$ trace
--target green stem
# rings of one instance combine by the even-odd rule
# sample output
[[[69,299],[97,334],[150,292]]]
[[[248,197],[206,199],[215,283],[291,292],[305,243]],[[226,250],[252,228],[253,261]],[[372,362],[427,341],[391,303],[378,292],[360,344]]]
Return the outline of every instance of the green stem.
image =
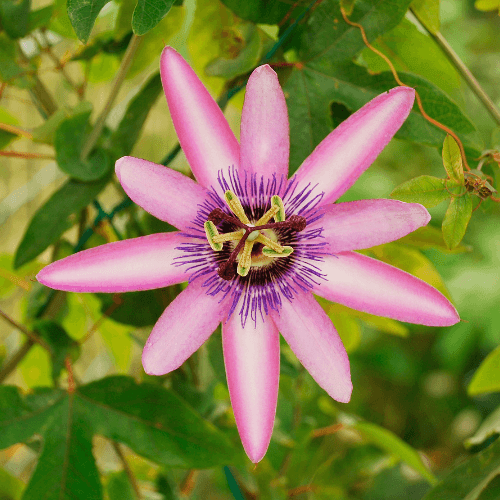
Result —
[[[484,90],[468,68],[456,53],[442,34],[438,31],[434,33],[430,31],[421,23],[421,25],[437,43],[450,61],[466,82],[473,93],[477,96],[496,123],[500,125],[500,110]],[[414,13],[411,8],[412,13]]]
[[[131,65],[137,49],[141,40],[140,36],[133,35],[130,41],[112,86],[109,96],[101,113],[96,121],[93,129],[89,135],[86,142],[83,147],[81,153],[81,159],[85,160],[88,156],[96,144],[98,139],[100,136],[105,124],[105,122],[112,108],[112,106],[123,83],[127,73]]]

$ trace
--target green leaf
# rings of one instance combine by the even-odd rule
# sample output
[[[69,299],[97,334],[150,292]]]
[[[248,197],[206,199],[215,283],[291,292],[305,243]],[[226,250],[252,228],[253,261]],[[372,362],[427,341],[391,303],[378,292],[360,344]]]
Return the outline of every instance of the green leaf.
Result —
[[[72,221],[69,220],[70,216],[86,207],[100,192],[108,182],[108,178],[92,183],[84,183],[73,180],[69,180],[57,191],[51,197],[33,216],[17,249],[13,267],[18,268],[36,257],[53,243],[68,229],[72,226]]]
[[[445,253],[456,253],[471,252],[473,247],[461,244],[451,250],[446,245],[443,238],[442,230],[430,225],[427,225],[416,230],[404,237],[398,240],[398,242],[424,250],[432,248]]]
[[[428,175],[424,175],[412,179],[400,185],[393,190],[390,196],[395,199],[406,202],[413,203],[419,203],[428,208],[433,207],[450,198],[451,194],[446,188],[446,179],[441,179]]]
[[[413,12],[421,23],[432,33],[435,34],[439,31],[440,27],[439,12],[439,0],[413,0],[410,6]]]
[[[96,434],[125,443],[135,452],[154,462],[167,466],[189,468],[205,468],[229,462],[234,458],[234,451],[230,443],[221,432],[198,414],[174,393],[160,386],[148,384],[137,384],[131,377],[116,376],[105,378],[82,387],[76,388],[75,392],[67,392],[57,389],[35,388],[32,394],[22,395],[17,387],[0,386],[0,448],[6,448],[16,443],[25,442],[34,435],[42,436],[43,444],[36,468],[27,486],[22,500],[102,500],[100,479],[92,453],[92,437]]]
[[[63,121],[56,130],[54,145],[56,152],[56,159],[59,167],[74,179],[85,182],[98,180],[107,174],[111,165],[109,159],[104,150],[98,148],[93,151],[86,160],[81,160],[80,155],[84,144],[91,130],[91,126],[89,122],[91,111],[88,111],[69,118]]]
[[[425,496],[423,500],[478,500],[491,481],[500,474],[500,440],[498,440],[484,450],[468,459],[457,467]]]
[[[239,17],[257,24],[277,24],[281,22],[286,15],[290,12],[290,17],[292,17],[300,11],[304,10],[304,4],[301,3],[299,7],[294,9],[294,3],[283,2],[282,0],[255,0],[251,1],[231,0],[221,0],[225,5]]]
[[[55,322],[51,320],[39,320],[32,327],[39,335],[51,348],[52,376],[54,383],[59,377],[61,372],[65,366],[65,361],[68,356],[72,362],[77,360],[80,354],[80,345],[69,337],[65,329]]]
[[[159,289],[136,292],[121,293],[117,298],[110,294],[96,294],[101,302],[101,312],[112,319],[116,322],[139,327],[150,326],[156,323],[167,305],[177,296],[180,291],[179,285]]]
[[[475,434],[464,442],[464,446],[469,449],[477,447],[493,439],[496,439],[500,434],[500,407],[497,407],[493,412],[489,414],[476,431]]]
[[[12,83],[12,81],[24,75],[25,69],[18,65],[17,60],[17,56],[16,43],[12,40],[2,33],[0,33],[0,80],[4,82]]]
[[[433,39],[420,31],[416,26],[407,19],[403,19],[397,26],[374,41],[372,45],[383,53],[389,55],[390,59],[397,71],[410,72],[428,80],[447,92],[453,92],[460,87],[461,81],[459,74]],[[361,54],[362,58],[372,72],[378,73],[387,71],[388,67],[384,59],[366,47]],[[415,51],[415,47],[420,48]]]
[[[28,32],[30,33],[34,30],[42,27],[46,27],[50,22],[53,12],[53,6],[49,4],[48,6],[35,10],[30,11],[29,21],[28,26]]]
[[[17,125],[19,121],[6,110],[0,106],[0,122],[11,125]],[[13,140],[18,137],[16,134],[2,130],[0,130],[0,149],[4,148]]]
[[[423,462],[417,451],[389,430],[372,423],[360,420],[350,425],[359,432],[365,439],[391,454],[395,455],[423,476],[432,486],[438,482],[436,478]]]
[[[151,30],[142,37],[134,58],[127,74],[127,78],[132,78],[146,69],[155,61],[158,61],[159,56],[165,45],[182,28],[186,14],[186,8],[181,6],[173,6],[169,13],[155,28]],[[156,68],[158,63],[156,62]]]
[[[490,11],[499,9],[500,11],[500,0],[476,0],[475,4],[474,5],[476,9],[483,11]]]
[[[485,358],[475,373],[468,387],[468,394],[472,396],[488,393],[500,391],[500,347],[497,347]]]
[[[111,136],[110,141],[113,152],[116,158],[122,157],[130,154],[139,136],[146,119],[162,90],[162,85],[159,73],[150,78],[150,79],[129,104],[125,113],[116,130]]]
[[[460,184],[464,185],[464,174],[460,149],[456,141],[451,135],[447,135],[443,144],[442,154],[443,164],[447,173],[449,178],[456,181]]]
[[[143,383],[138,385],[131,377],[115,376],[103,379],[80,388],[77,393],[82,402],[83,419],[91,421],[94,431],[107,437],[124,443],[137,453],[157,463],[174,467],[206,468],[230,462],[234,454],[232,447],[223,434],[207,421],[204,420],[181,399],[172,392],[160,386]]]
[[[111,0],[67,0],[67,11],[69,19],[78,38],[84,43],[86,43],[89,37],[97,17],[102,8]]]
[[[460,243],[464,236],[472,214],[472,196],[467,193],[462,196],[452,198],[442,223],[443,237],[448,248],[452,249]]]
[[[24,37],[28,32],[28,28],[30,16],[30,12],[31,0],[2,0],[0,3],[0,16],[2,27],[9,36],[14,39]]]
[[[250,71],[257,66],[263,55],[272,47],[273,43],[269,36],[257,27],[251,23],[241,23],[230,28],[231,35],[240,41],[240,46],[230,55],[225,54],[212,60],[205,68],[205,73],[209,76],[219,76],[226,79],[231,79]]]
[[[63,108],[59,108],[56,112],[51,115],[42,125],[40,125],[33,130],[33,140],[36,142],[40,142],[48,144],[52,144],[54,143],[56,131],[65,119],[68,118],[68,114]]]
[[[107,485],[107,489],[109,500],[135,500],[136,498],[134,491],[128,479],[127,474],[123,471],[119,472],[110,474]]]
[[[145,34],[158,25],[158,24],[170,10],[175,0],[138,0],[137,5],[133,13],[132,22],[132,29],[136,35],[143,35]]]
[[[321,58],[307,63],[300,69],[295,67],[284,88],[287,100],[290,123],[291,145],[290,156],[291,172],[295,171],[302,162],[333,128],[329,110],[329,103],[336,102],[343,104],[352,112],[358,110],[371,99],[395,86],[392,74],[384,73],[372,75],[363,68],[352,63],[333,64],[328,60]],[[475,141],[476,129],[455,104],[439,89],[423,78],[410,74],[400,73],[400,78],[411,87],[418,88],[424,108],[429,115],[462,135],[462,139],[469,153],[478,157],[480,153]],[[435,147],[441,147],[446,133],[427,122],[419,112],[414,109],[397,133],[396,137]]]
[[[359,28],[349,25],[343,20],[340,10],[340,0],[333,0],[328,2],[321,2],[311,13],[306,23],[306,28],[301,35],[299,56],[301,61],[310,61],[314,59],[319,63],[323,61],[336,62],[346,61],[352,58],[365,47]],[[361,2],[356,2],[350,20],[360,24],[364,27],[368,40],[372,41],[379,36],[393,28],[401,22],[412,0],[365,0]]]
[[[0,498],[7,500],[21,500],[22,493],[24,488],[24,484],[21,480],[5,471],[4,469],[0,469]]]

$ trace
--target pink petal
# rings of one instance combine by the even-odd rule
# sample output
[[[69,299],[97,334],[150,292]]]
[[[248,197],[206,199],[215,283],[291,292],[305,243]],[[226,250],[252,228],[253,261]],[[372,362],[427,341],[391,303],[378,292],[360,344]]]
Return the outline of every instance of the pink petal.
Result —
[[[335,253],[350,250],[363,249],[396,240],[427,224],[430,220],[430,215],[422,205],[413,203],[406,203],[395,200],[373,199],[326,205],[320,208],[324,214],[322,218],[310,225],[307,229],[323,228],[322,235],[329,244],[328,251]]]
[[[185,290],[181,292],[167,308],[154,327],[145,345],[142,356],[142,362],[145,372],[151,375],[162,375],[176,369],[204,343],[227,314],[229,307],[228,301],[219,304],[220,297],[209,296],[199,282],[193,282]]]
[[[178,233],[161,233],[107,244],[76,253],[47,266],[38,273],[37,278],[39,282],[51,288],[67,291],[80,292],[105,292],[114,293],[145,290],[163,287],[187,281],[187,276],[184,269],[173,265],[173,259],[181,253],[174,249],[187,240]]]
[[[158,219],[165,221],[180,229],[184,230],[191,226],[198,210],[198,204],[202,204],[206,197],[206,190],[188,177],[171,169],[157,164],[133,157],[123,157],[116,162],[115,170],[122,187],[132,200]]]
[[[242,114],[240,141],[241,145],[240,156],[240,164],[242,168],[251,172],[270,177],[274,174],[286,177],[288,172],[289,144],[289,128],[287,107],[284,95],[275,72],[269,65],[263,65],[255,69],[248,80]]]
[[[327,279],[313,289],[314,293],[329,300],[343,304],[354,309],[407,322],[432,326],[451,326],[459,321],[458,313],[448,299],[433,287],[421,280],[405,272],[387,264],[353,252],[344,252],[336,255],[324,257],[325,262],[321,264],[321,270],[325,275]]]
[[[320,143],[300,167],[297,173],[299,184],[310,183],[314,186],[319,183],[319,187],[325,194],[321,203],[325,204],[336,200],[344,193],[371,164],[388,143],[407,117],[412,107],[414,100],[414,89],[406,87],[397,87],[376,97],[343,122]]]
[[[270,318],[266,317],[264,322],[260,317],[256,325],[250,318],[243,329],[239,314],[233,314],[223,326],[222,330],[223,348],[229,392],[238,430],[245,450],[252,462],[257,463],[263,458],[269,445],[274,423],[278,393],[280,357],[279,350],[279,333]]]
[[[278,312],[271,312],[271,316],[278,329],[302,364],[321,387],[334,399],[341,402],[349,402],[352,390],[349,362],[348,357],[342,342],[331,321],[310,292],[301,292],[290,302],[284,298],[282,302],[282,309]]]
[[[220,169],[226,169],[233,165],[237,168],[239,164],[239,145],[224,116],[218,105],[210,95],[195,73],[182,57],[172,47],[165,47],[161,56],[160,67],[161,77],[171,116],[181,145],[193,172],[199,183],[205,187],[217,185],[217,174]]]

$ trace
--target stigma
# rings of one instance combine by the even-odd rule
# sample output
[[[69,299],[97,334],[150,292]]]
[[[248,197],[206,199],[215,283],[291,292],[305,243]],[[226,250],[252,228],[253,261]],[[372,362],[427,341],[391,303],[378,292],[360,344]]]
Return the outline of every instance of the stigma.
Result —
[[[239,199],[231,190],[227,190],[224,195],[224,199],[229,208],[234,215],[228,215],[219,207],[211,211],[204,225],[205,232],[208,242],[213,250],[218,252],[222,250],[225,242],[231,242],[233,249],[228,259],[219,265],[218,275],[225,280],[231,280],[237,275],[244,277],[248,275],[252,267],[258,267],[270,262],[276,258],[289,257],[293,251],[293,247],[280,245],[273,229],[284,228],[301,231],[306,227],[306,220],[303,216],[293,215],[286,219],[283,202],[279,196],[275,195],[271,196],[271,208],[257,221],[250,221]],[[228,222],[234,226],[236,230],[221,234],[216,227],[223,222]],[[260,254],[253,255],[255,244],[260,244]],[[275,222],[270,222],[272,218]]]

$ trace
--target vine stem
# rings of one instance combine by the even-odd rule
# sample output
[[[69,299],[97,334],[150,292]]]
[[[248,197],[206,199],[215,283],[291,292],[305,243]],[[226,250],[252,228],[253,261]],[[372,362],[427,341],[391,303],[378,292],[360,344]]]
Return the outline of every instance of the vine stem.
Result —
[[[22,325],[17,322],[6,313],[0,309],[0,316],[3,317],[6,321],[26,335],[30,339],[35,343],[39,344],[46,350],[50,353],[51,349],[47,343],[42,339]]]
[[[33,134],[30,132],[16,126],[4,123],[0,123],[0,129],[4,130],[13,134],[14,134],[25,137],[31,140],[33,139]]]
[[[134,34],[130,41],[112,86],[110,93],[103,109],[96,121],[93,129],[89,135],[81,151],[81,159],[85,160],[88,156],[96,144],[99,137],[104,127],[107,118],[111,110],[112,106],[123,83],[127,73],[131,65],[136,52],[142,38]]]
[[[348,24],[359,29],[364,43],[370,50],[381,57],[388,65],[396,82],[401,86],[409,86],[402,82],[394,66],[388,57],[372,45],[368,40],[364,28],[361,24],[351,21],[348,17],[342,5],[340,8],[343,19]],[[448,127],[428,115],[424,109],[422,101],[418,92],[415,88],[415,97],[420,111],[422,115],[426,120],[453,137],[458,145],[462,156],[463,164],[467,171],[470,171],[465,152],[462,142],[455,132]]]
[[[442,34],[438,31],[433,33],[433,32],[429,30],[419,21],[419,23],[436,42],[447,57],[466,82],[471,90],[475,94],[498,125],[500,125],[500,110],[484,90],[472,73],[460,58]],[[414,13],[413,9],[409,8],[413,15]]]
[[[125,472],[133,489],[136,496],[137,500],[142,500],[142,496],[136,479],[124,455],[119,443],[113,440],[111,442],[114,449],[123,466]]]

